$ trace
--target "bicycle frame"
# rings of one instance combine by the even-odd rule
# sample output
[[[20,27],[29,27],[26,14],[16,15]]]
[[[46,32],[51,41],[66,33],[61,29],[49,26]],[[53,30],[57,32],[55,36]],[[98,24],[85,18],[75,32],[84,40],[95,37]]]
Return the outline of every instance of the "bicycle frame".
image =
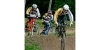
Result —
[[[35,20],[33,25],[32,28],[31,35],[33,35],[33,31],[35,27],[36,25],[37,27],[36,20],[38,18],[34,18],[34,20]],[[28,17],[28,20],[32,18],[33,17]],[[27,23],[26,23],[27,25],[29,24]]]
[[[61,22],[59,26],[58,26],[61,37],[62,35],[63,34],[65,30],[64,29],[64,24],[62,23],[62,19]]]
[[[32,28],[32,36],[33,34],[34,31],[33,31],[36,26],[36,31],[39,35],[39,29],[38,31],[39,28],[37,22],[36,24],[36,19],[38,18],[35,18],[34,24]]]
[[[64,30],[65,32],[64,27],[64,23],[63,25],[62,20],[59,26],[59,30],[61,38],[61,50],[65,50],[65,33]]]

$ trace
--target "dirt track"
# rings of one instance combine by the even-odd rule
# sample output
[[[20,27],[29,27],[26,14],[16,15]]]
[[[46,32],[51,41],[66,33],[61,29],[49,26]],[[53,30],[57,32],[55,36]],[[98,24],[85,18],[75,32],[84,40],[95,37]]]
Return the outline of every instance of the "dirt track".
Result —
[[[28,37],[24,37],[26,38],[30,41],[36,41],[40,44],[39,45],[42,49],[43,50],[60,50],[60,41],[58,37],[56,36],[26,36]],[[73,36],[67,36],[66,39],[66,43],[65,50],[75,50],[75,37]]]

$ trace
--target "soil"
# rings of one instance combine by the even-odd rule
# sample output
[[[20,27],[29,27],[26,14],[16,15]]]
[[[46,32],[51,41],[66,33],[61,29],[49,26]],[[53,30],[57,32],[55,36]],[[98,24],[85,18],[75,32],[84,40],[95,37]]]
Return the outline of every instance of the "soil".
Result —
[[[61,44],[58,36],[49,36],[42,35],[38,36],[25,36],[26,40],[27,38],[30,45],[32,43],[30,42],[37,41],[42,50],[61,50],[61,45],[59,44]],[[66,37],[65,46],[65,50],[75,50],[75,36],[68,36]]]

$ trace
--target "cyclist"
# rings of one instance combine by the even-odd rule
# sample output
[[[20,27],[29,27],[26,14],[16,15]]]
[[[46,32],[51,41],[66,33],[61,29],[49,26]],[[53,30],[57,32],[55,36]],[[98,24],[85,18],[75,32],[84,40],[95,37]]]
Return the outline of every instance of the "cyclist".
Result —
[[[66,14],[68,14],[70,19],[70,26],[72,26],[73,22],[73,15],[70,10],[68,5],[66,4],[62,7],[64,8],[60,8],[56,11],[55,12],[54,17],[54,21],[56,25],[56,29],[60,37],[60,33],[58,31],[58,26],[60,25],[61,21],[61,19],[64,25],[64,32],[66,33],[66,31],[67,19]],[[65,34],[65,35],[66,35],[66,34]]]
[[[29,19],[27,22],[28,26],[28,30],[27,28],[28,31],[32,31],[32,28],[35,23],[36,18],[40,17],[40,13],[39,9],[38,9],[36,4],[33,4],[31,8],[30,6],[26,11],[26,13]]]
[[[53,19],[52,11],[51,10],[47,10],[49,11],[43,15],[42,22],[44,25],[44,30],[41,32],[44,33],[46,35],[48,35],[48,33],[50,25],[50,21],[54,20]]]

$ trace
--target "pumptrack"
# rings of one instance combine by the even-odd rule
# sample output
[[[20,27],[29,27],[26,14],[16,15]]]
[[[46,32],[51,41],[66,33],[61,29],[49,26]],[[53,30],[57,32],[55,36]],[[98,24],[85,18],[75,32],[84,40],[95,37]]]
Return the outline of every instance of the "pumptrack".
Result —
[[[36,41],[36,43],[37,41],[42,50],[61,50],[61,46],[60,48],[61,44],[58,36],[45,36],[41,35],[43,36],[25,36],[25,38],[29,40],[27,41],[31,44],[30,42]],[[65,50],[75,50],[75,36],[66,36],[65,46]]]

